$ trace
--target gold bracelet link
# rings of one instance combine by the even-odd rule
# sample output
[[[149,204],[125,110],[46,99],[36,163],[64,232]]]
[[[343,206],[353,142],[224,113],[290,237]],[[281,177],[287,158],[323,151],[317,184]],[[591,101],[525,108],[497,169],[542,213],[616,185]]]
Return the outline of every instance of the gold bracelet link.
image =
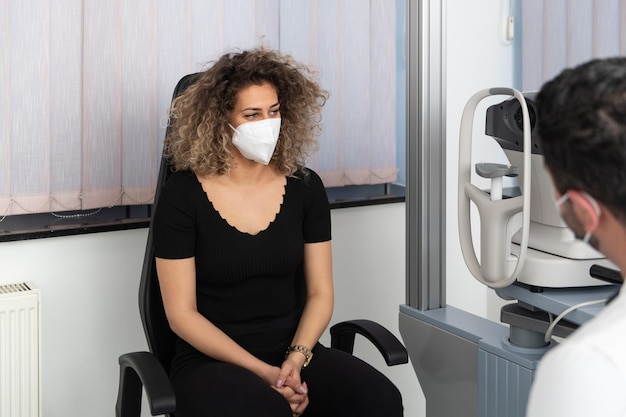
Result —
[[[308,366],[313,356],[313,354],[309,348],[303,345],[293,345],[288,347],[285,356],[285,360],[289,355],[289,354],[293,352],[297,352],[302,353],[305,357],[305,361],[303,365],[303,368]]]

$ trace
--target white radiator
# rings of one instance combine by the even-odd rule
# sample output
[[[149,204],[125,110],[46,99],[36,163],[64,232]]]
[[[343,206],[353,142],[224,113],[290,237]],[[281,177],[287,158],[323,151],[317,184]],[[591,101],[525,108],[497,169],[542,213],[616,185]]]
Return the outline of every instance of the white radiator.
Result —
[[[40,290],[30,283],[7,284],[0,284],[0,417],[41,417],[41,385],[40,362],[41,355],[40,348]]]

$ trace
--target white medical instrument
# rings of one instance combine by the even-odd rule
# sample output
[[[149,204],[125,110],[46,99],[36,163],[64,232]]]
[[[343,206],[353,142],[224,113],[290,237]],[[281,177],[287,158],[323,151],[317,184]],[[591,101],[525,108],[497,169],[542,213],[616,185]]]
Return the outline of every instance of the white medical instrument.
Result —
[[[588,245],[577,239],[562,220],[554,203],[554,193],[551,179],[544,165],[541,144],[535,132],[536,112],[533,93],[523,94],[513,88],[495,88],[480,91],[473,95],[465,106],[460,127],[458,189],[458,222],[461,247],[465,261],[472,275],[482,283],[492,288],[506,287],[516,281],[539,288],[584,287],[606,284],[591,277],[589,271],[593,265],[615,268],[604,256]],[[473,165],[478,176],[491,179],[490,190],[482,190],[471,183],[472,165],[472,132],[474,116],[477,106],[483,99],[495,95],[509,95],[515,97],[487,108],[485,134],[490,136],[500,145],[511,165],[482,162]],[[470,209],[470,203],[474,203],[478,210],[480,221],[480,264],[473,247]],[[521,194],[507,197],[503,195],[502,180],[505,176],[518,177]]]

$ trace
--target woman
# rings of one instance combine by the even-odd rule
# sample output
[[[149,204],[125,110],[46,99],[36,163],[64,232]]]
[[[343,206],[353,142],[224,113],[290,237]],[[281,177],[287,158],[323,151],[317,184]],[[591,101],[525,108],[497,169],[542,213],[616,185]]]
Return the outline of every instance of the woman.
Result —
[[[162,192],[154,217],[154,237],[157,270],[167,317],[173,331],[179,336],[171,376],[177,398],[177,417],[194,416],[358,416],[403,415],[400,394],[390,381],[364,362],[342,352],[324,347],[317,342],[330,321],[333,307],[333,295],[329,205],[323,185],[316,173],[304,167],[305,159],[317,142],[321,110],[328,96],[315,81],[313,72],[288,56],[263,48],[222,56],[211,68],[201,74],[173,103],[170,113],[171,125],[164,152],[176,172],[171,175]]]

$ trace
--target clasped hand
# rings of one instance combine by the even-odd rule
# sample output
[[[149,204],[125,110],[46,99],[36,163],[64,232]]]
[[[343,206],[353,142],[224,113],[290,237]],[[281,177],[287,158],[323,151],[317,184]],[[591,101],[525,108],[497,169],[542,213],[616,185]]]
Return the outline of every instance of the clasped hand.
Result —
[[[276,367],[276,377],[271,385],[277,391],[289,402],[293,415],[298,416],[303,412],[309,403],[308,392],[308,388],[305,382],[301,382],[300,369],[294,361],[288,359],[283,362],[281,369]]]

